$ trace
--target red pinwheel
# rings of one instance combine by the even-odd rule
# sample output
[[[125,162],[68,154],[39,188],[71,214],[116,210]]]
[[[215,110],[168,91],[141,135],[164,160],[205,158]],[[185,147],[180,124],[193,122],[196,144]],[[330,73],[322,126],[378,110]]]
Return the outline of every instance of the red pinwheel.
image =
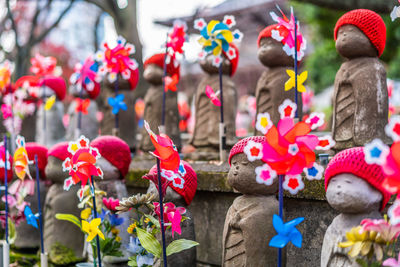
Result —
[[[82,112],[84,114],[88,114],[88,108],[90,105],[90,99],[85,99],[75,98],[76,104],[75,112]]]
[[[182,48],[184,43],[186,39],[186,29],[187,27],[185,23],[180,21],[174,22],[174,26],[172,32],[168,34],[168,36],[167,47],[170,48],[170,53],[169,54],[174,60],[175,58],[176,53],[184,54]]]
[[[171,90],[171,91],[175,92],[177,91],[177,87],[176,87],[179,81],[179,76],[176,74],[175,73],[172,77],[168,76],[165,77],[165,91]]]
[[[31,65],[30,71],[36,75],[37,76],[53,75],[56,68],[57,61],[55,57],[44,57],[38,53],[30,60],[32,67]]]

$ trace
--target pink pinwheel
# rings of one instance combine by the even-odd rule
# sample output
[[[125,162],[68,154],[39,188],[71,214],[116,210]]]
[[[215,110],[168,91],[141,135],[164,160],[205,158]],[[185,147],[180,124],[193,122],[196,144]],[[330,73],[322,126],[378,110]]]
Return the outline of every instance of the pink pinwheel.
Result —
[[[56,58],[52,57],[45,57],[37,53],[30,61],[32,65],[30,69],[31,72],[38,76],[53,75],[55,70],[57,62]]]
[[[85,89],[89,91],[93,91],[95,87],[99,87],[100,78],[97,72],[99,67],[97,62],[94,61],[90,55],[85,61],[82,65],[81,63],[76,64],[74,70],[75,72],[71,75],[70,80],[71,83],[76,85],[79,89],[83,87]]]
[[[187,27],[185,23],[180,21],[178,21],[174,23],[173,31],[170,33],[168,35],[167,47],[172,49],[171,54],[172,58],[175,58],[175,54],[178,53],[182,54],[183,52],[182,48],[184,43],[186,39],[186,29]]]
[[[207,85],[205,91],[206,94],[208,98],[210,98],[212,103],[216,106],[221,106],[221,103],[219,97],[218,99],[219,92],[219,90],[216,94],[211,87],[212,86]]]
[[[382,264],[382,266],[391,267],[400,267],[400,254],[399,252],[397,260],[394,258],[389,258],[385,260]]]
[[[115,199],[111,197],[109,198],[107,198],[103,197],[103,203],[106,208],[110,211],[113,212],[117,212],[116,207],[119,206],[119,199]]]

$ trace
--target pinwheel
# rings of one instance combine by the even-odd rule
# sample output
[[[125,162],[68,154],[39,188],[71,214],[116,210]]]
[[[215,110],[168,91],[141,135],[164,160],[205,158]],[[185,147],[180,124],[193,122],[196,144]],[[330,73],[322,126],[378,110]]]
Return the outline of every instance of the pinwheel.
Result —
[[[74,70],[75,72],[71,75],[70,80],[71,84],[72,84],[76,85],[78,89],[82,89],[83,88],[87,90],[88,91],[93,91],[95,87],[99,87],[100,77],[98,74],[99,64],[91,58],[93,56],[89,56],[82,65],[81,63],[76,64]]]
[[[90,105],[90,99],[87,99],[75,98],[76,105],[75,112],[80,112],[84,114],[88,114],[88,108]]]
[[[39,77],[47,75],[51,75],[55,73],[57,61],[55,57],[44,57],[38,53],[30,60],[32,67],[31,65],[30,71]]]
[[[168,34],[167,43],[166,41],[166,46],[168,49],[168,56],[172,57],[171,58],[167,58],[167,61],[175,58],[176,53],[183,54],[183,48],[182,50],[185,40],[186,42],[186,34],[187,26],[185,22],[179,21],[175,21],[174,24],[172,32]]]
[[[21,136],[17,136],[16,142],[17,144],[17,149],[14,153],[14,157],[13,159],[15,172],[18,178],[22,180],[24,180],[27,175],[30,179],[32,179],[31,175],[29,171],[29,164],[32,164],[33,162],[29,160],[27,151],[25,147],[25,138]]]
[[[123,102],[124,98],[124,96],[123,94],[119,94],[114,97],[109,97],[108,99],[108,103],[112,108],[112,112],[113,114],[117,114],[121,109],[125,111],[127,110],[127,105]]]
[[[296,75],[294,71],[288,69],[286,71],[289,76],[289,80],[285,83],[285,91],[287,91],[293,88],[296,88],[296,79],[295,75]],[[304,93],[306,90],[305,86],[302,84],[306,81],[308,74],[308,73],[306,70],[299,75],[297,75],[297,88],[298,92]]]
[[[272,238],[269,244],[271,247],[282,248],[286,246],[290,242],[297,247],[301,248],[302,242],[302,236],[298,229],[296,229],[297,224],[298,225],[305,219],[301,217],[290,221],[286,223],[283,222],[282,218],[274,214],[273,219],[273,225],[277,233],[277,235]]]
[[[208,98],[210,98],[211,102],[216,106],[221,106],[221,102],[218,97],[219,93],[220,92],[215,93],[213,89],[212,90],[211,86],[207,85],[205,89],[205,92]]]
[[[11,82],[12,64],[8,61],[6,61],[0,65],[0,91],[1,93],[5,93],[7,86],[8,86],[12,83]]]
[[[165,91],[167,92],[169,90],[175,92],[177,91],[177,85],[179,81],[179,76],[176,74],[175,73],[172,77],[168,76],[165,77]]]
[[[38,222],[37,224],[38,216],[38,215],[33,214],[32,210],[31,210],[30,206],[25,206],[24,213],[26,220],[28,224],[34,226],[32,227],[38,228]]]

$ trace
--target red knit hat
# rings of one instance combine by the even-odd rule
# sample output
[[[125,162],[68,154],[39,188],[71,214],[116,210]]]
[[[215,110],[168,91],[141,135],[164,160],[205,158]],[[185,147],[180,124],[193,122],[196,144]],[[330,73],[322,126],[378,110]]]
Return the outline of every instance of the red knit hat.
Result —
[[[52,156],[59,159],[59,160],[63,161],[68,157],[70,157],[71,159],[72,156],[70,152],[68,152],[68,147],[69,143],[67,142],[62,142],[55,145],[48,150],[47,157]]]
[[[230,47],[232,47],[235,51],[236,57],[230,60],[225,52],[223,50],[223,53],[229,60],[231,64],[231,71],[230,76],[232,77],[235,73],[237,69],[239,60],[239,51],[237,47],[234,43],[230,43]]]
[[[236,155],[236,154],[243,153],[245,147],[249,141],[253,141],[257,143],[262,143],[266,142],[266,140],[265,136],[252,136],[243,139],[236,143],[232,148],[229,155],[228,163],[231,165],[231,161],[232,157]]]
[[[185,161],[181,160],[186,171],[186,173],[183,177],[184,181],[185,181],[182,189],[174,186],[171,182],[169,185],[170,187],[185,199],[185,201],[189,206],[192,201],[195,195],[197,188],[197,175],[191,165]],[[155,165],[150,169],[149,174],[157,174],[157,166]]]
[[[61,101],[65,98],[66,92],[66,85],[64,79],[60,77],[52,76],[45,76],[42,80],[41,78],[39,85],[41,86],[45,86],[49,88],[54,91],[58,99]]]
[[[12,155],[8,153],[8,160],[10,163],[10,168],[7,169],[7,182],[11,182],[11,181],[13,177],[12,167],[13,165],[13,160]],[[4,185],[5,177],[5,172],[3,167],[0,167],[0,180]],[[5,161],[5,159],[4,146],[1,145],[0,148],[0,158],[4,163]]]
[[[353,25],[357,27],[367,36],[378,52],[379,56],[381,56],[384,50],[386,41],[386,27],[384,22],[378,14],[373,11],[365,9],[356,9],[358,10],[353,10],[346,13],[337,21],[334,31],[334,37],[335,41],[336,41],[339,28],[344,25],[348,24]]]
[[[122,178],[125,177],[129,170],[129,166],[131,162],[131,154],[130,149],[127,143],[121,139],[117,137],[113,136],[99,136],[90,143],[91,146],[97,148],[102,157],[103,157],[119,170]]]
[[[262,38],[268,38],[272,37],[272,30],[276,30],[278,28],[278,24],[273,24],[268,26],[261,31],[258,37],[257,44],[259,48],[260,46],[260,42]]]
[[[97,98],[100,93],[100,84],[96,82],[94,82],[94,86],[92,90],[90,91],[85,88],[85,85],[84,88],[88,95],[90,99],[94,99],[93,100]]]
[[[47,164],[47,156],[48,150],[46,147],[34,142],[27,142],[25,146],[26,149],[28,154],[28,157],[30,161],[34,161],[35,159],[35,155],[37,155],[38,159],[38,165],[40,173],[40,178],[45,179],[45,168]]]
[[[165,53],[160,53],[156,54],[147,59],[144,63],[144,68],[151,64],[154,64],[160,67],[160,68],[164,68],[164,61]],[[180,76],[180,68],[179,64],[178,67],[175,66],[172,60],[171,61],[167,66],[167,73],[172,76],[175,74],[179,76],[178,77]]]
[[[384,179],[384,175],[381,167],[375,164],[369,164],[365,162],[364,155],[363,147],[355,147],[348,149],[344,150],[335,155],[328,165],[325,172],[325,190],[327,190],[328,185],[331,178],[339,174],[346,173],[350,173],[358,177],[363,179],[376,189],[381,192],[383,198],[382,201],[382,205],[381,209],[384,209],[390,198],[391,194],[386,191],[381,185]]]

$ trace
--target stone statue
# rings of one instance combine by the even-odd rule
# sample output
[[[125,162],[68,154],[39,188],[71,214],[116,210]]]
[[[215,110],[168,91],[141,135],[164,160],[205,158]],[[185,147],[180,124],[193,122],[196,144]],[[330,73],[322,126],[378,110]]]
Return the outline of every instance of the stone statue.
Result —
[[[145,105],[144,116],[144,120],[148,122],[151,129],[156,129],[156,134],[158,134],[158,128],[162,123],[163,83],[162,83],[164,63],[164,53],[154,55],[145,61],[144,66],[144,71],[143,75],[145,80],[151,85],[146,94],[144,99]],[[177,93],[170,90],[168,90],[166,94],[165,107],[165,132],[173,141],[180,151],[181,143],[179,125],[179,114],[177,100]],[[143,127],[142,134],[142,138],[139,147],[140,150],[146,152],[151,151],[154,149],[149,136],[145,129]],[[172,77],[175,74],[179,79],[180,71],[179,65],[176,67],[173,62],[172,62],[167,65],[167,74]]]
[[[14,244],[16,248],[23,250],[27,250],[40,247],[40,232],[27,223],[25,219],[16,226],[16,233],[17,235]],[[36,143],[26,143],[25,147],[27,151],[29,160],[34,161],[36,154],[38,158],[39,175],[41,179],[39,188],[40,192],[42,212],[44,206],[46,195],[46,188],[45,181],[46,177],[44,172],[47,162],[47,148]],[[38,213],[38,196],[36,182],[33,180],[31,180],[32,184],[34,187],[34,194],[26,196],[24,200],[29,203],[31,209],[34,214]],[[36,179],[36,171],[35,164],[29,165],[30,172],[33,178]],[[27,176],[25,179],[30,180]],[[9,186],[9,192],[11,189]]]
[[[38,108],[36,120],[36,142],[45,146],[50,147],[56,144],[65,140],[65,128],[63,124],[64,108],[62,101],[65,97],[66,93],[66,88],[65,81],[59,77],[47,76],[42,79],[40,92],[41,94],[41,98],[45,100],[52,96],[56,96],[56,100],[52,107],[48,110],[44,110],[45,106],[44,103]]]
[[[332,221],[325,234],[321,254],[321,267],[335,267],[339,266],[348,267],[359,266],[354,259],[348,256],[348,249],[338,247],[338,243],[347,241],[345,236],[347,232],[361,224],[362,220],[367,218],[376,219],[383,218],[378,210],[383,210],[391,196],[382,188],[381,184],[384,178],[384,174],[379,166],[367,164],[364,159],[363,147],[356,147],[341,151],[331,160],[326,169],[325,176],[325,187],[327,200],[331,207],[341,213]]]
[[[277,266],[277,249],[268,246],[269,241],[276,233],[272,224],[273,215],[279,213],[279,204],[275,195],[278,190],[278,179],[276,179],[271,186],[268,186],[257,183],[256,179],[255,168],[263,165],[262,160],[249,161],[243,149],[249,141],[253,141],[257,143],[265,142],[265,137],[261,136],[252,136],[244,139],[238,142],[232,149],[229,156],[230,169],[228,175],[228,184],[243,195],[236,198],[227,213],[223,232],[222,267],[245,266]]]
[[[386,28],[384,23],[380,16],[372,11],[364,9],[360,9],[351,11],[343,15],[338,21],[334,30],[335,34],[336,46],[337,52],[347,60],[340,67],[336,75],[334,86],[334,98],[333,125],[332,127],[333,137],[336,142],[335,150],[340,150],[351,147],[358,146],[362,146],[376,138],[384,140],[388,140],[385,134],[384,128],[388,120],[388,95],[385,68],[378,58],[383,53],[386,40]]]
[[[76,86],[70,86],[70,92],[76,99],[70,104],[67,112],[69,119],[68,127],[67,128],[66,139],[69,141],[74,141],[78,139],[80,135],[83,135],[91,140],[95,138],[99,135],[99,124],[97,116],[98,110],[97,102],[93,101],[97,98],[100,93],[100,85],[96,82],[94,88],[90,91],[84,88],[80,89]],[[81,115],[81,128],[79,131],[78,124],[78,119]]]
[[[183,178],[185,182],[184,182],[182,190],[177,184],[172,183],[167,187],[163,202],[165,203],[172,202],[177,207],[183,207],[187,210],[183,216],[191,218],[182,222],[181,227],[182,231],[180,236],[176,232],[173,239],[170,231],[166,231],[166,241],[167,245],[174,240],[181,239],[195,240],[194,218],[188,207],[192,201],[195,195],[197,187],[197,175],[189,163],[182,161],[186,172]],[[170,266],[181,267],[196,266],[196,247],[169,256],[167,260]],[[147,193],[151,193],[155,195],[155,199],[159,199],[158,191],[154,183],[150,183]],[[149,175],[157,175],[157,165],[154,165],[149,172]],[[159,260],[156,260],[153,266],[158,267],[162,266]],[[161,236],[159,236],[160,242],[161,240]]]
[[[64,172],[62,166],[63,161],[68,157],[72,157],[68,150],[68,142],[63,142],[56,145],[49,149],[48,154],[48,162],[45,169],[46,176],[52,183],[47,194],[44,209],[44,243],[45,251],[50,252],[53,248],[59,244],[73,251],[77,258],[81,258],[83,254],[84,242],[84,235],[80,229],[75,225],[67,221],[56,219],[55,215],[58,213],[71,214],[80,218],[80,209],[78,209],[79,199],[76,194],[80,188],[80,185],[74,185],[67,191],[64,190],[64,180],[69,177],[68,172]],[[50,258],[51,261],[56,263],[55,260]]]
[[[284,91],[285,85],[289,77],[286,71],[288,69],[293,70],[294,60],[292,57],[287,55],[283,49],[283,44],[279,42],[271,37],[271,32],[277,29],[279,25],[275,24],[267,27],[262,31],[260,33],[258,39],[258,58],[263,65],[268,68],[262,74],[258,81],[256,89],[256,96],[257,114],[268,112],[274,125],[277,125],[280,119],[280,114],[278,109],[285,99],[289,99],[295,103],[295,90]],[[298,93],[298,110],[301,110],[302,106],[301,104],[302,100],[301,93]],[[260,135],[262,134],[256,130],[256,135]]]
[[[205,151],[218,152],[220,142],[219,134],[220,112],[220,107],[214,105],[204,92],[207,85],[211,86],[216,93],[220,89],[219,80],[219,68],[213,65],[211,55],[209,55],[203,60],[199,62],[202,69],[206,74],[200,82],[195,94],[195,126],[192,138],[189,143],[195,147],[197,152]],[[237,93],[235,85],[231,78],[235,73],[237,68],[239,57],[239,52],[235,44],[230,44],[236,50],[236,57],[230,61],[225,54],[222,57],[223,89],[224,111],[224,119],[226,130],[226,144],[229,149],[236,143],[235,122],[237,106]],[[216,153],[217,158],[219,153]]]

